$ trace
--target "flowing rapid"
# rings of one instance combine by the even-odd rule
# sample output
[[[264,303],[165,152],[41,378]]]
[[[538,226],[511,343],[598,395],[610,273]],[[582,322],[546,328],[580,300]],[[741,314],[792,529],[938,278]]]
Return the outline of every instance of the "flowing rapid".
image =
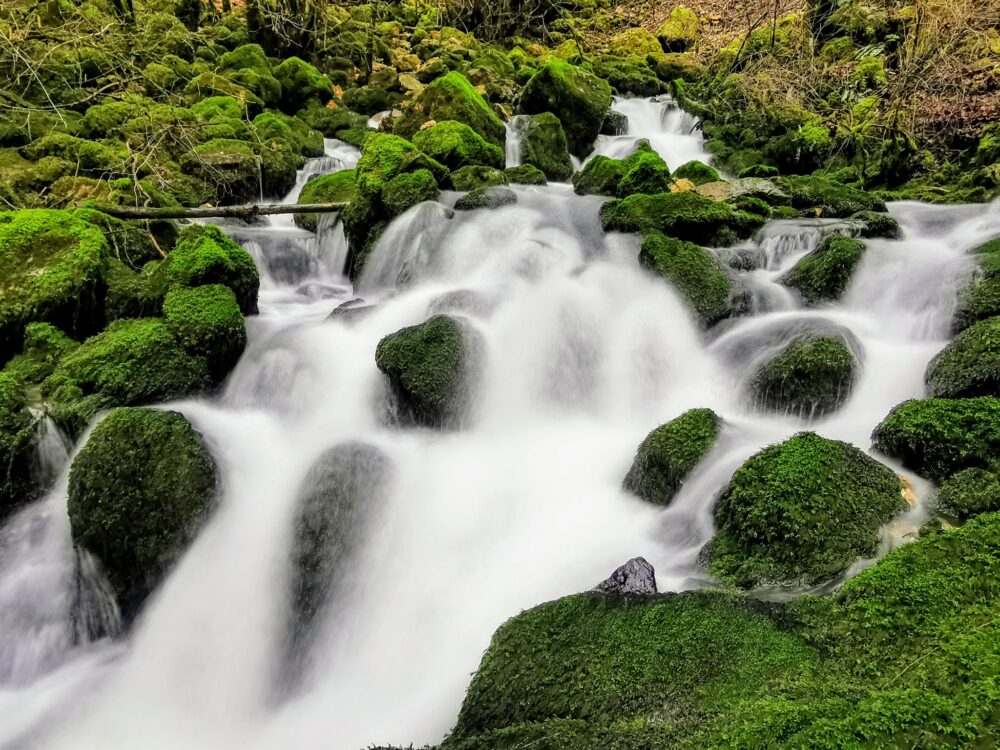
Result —
[[[826,220],[772,221],[741,247],[718,251],[738,280],[747,312],[704,333],[670,285],[638,266],[638,238],[602,232],[598,214],[602,199],[576,196],[568,185],[516,186],[517,204],[493,210],[453,211],[457,193],[411,208],[383,234],[355,285],[344,276],[348,248],[339,222],[325,218],[314,236],[279,218],[266,225],[226,229],[251,252],[261,271],[260,315],[248,320],[250,345],[218,398],[174,403],[203,433],[222,467],[223,495],[216,513],[123,639],[114,637],[118,620],[89,561],[75,562],[65,514],[67,455],[47,440],[54,488],[0,532],[0,746],[13,748],[276,749],[358,750],[372,743],[436,743],[451,729],[471,674],[498,625],[524,608],[593,586],[626,560],[641,554],[655,566],[660,591],[688,589],[708,584],[697,554],[712,533],[712,501],[737,467],[756,450],[807,428],[867,450],[873,426],[898,402],[923,395],[925,365],[947,341],[958,288],[973,270],[965,251],[1000,234],[1000,213],[988,205],[945,208],[898,202],[889,209],[904,230],[901,240],[873,240],[840,303],[808,309],[777,279],[839,224]],[[336,600],[324,615],[294,690],[280,690],[293,520],[302,483],[319,456],[344,443],[370,445],[386,456],[391,470],[355,530],[351,554],[341,561]],[[439,312],[463,316],[486,340],[473,414],[457,433],[398,428],[385,420],[385,384],[373,358],[380,338]],[[863,365],[848,403],[821,421],[760,412],[745,391],[754,367],[800,330],[846,329]],[[637,447],[650,430],[692,407],[710,407],[725,419],[723,438],[667,510],[643,503],[620,486]],[[615,107],[630,118],[626,136],[602,136],[596,152],[621,157],[645,137],[672,167],[707,156],[693,119],[667,101],[619,100]],[[328,156],[308,164],[289,202],[312,174],[350,167],[358,152],[328,141]],[[886,534],[886,545],[900,542],[920,523],[920,505]],[[71,622],[69,600],[87,596],[90,623]]]

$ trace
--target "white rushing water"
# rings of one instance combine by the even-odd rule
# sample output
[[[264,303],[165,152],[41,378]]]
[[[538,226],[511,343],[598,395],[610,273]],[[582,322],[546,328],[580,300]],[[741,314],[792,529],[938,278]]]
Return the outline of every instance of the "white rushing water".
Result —
[[[911,202],[891,206],[905,233],[900,241],[872,240],[842,303],[807,311],[777,279],[838,224],[803,220],[771,223],[742,248],[719,255],[756,259],[754,270],[733,273],[749,296],[751,314],[704,333],[668,284],[639,268],[637,238],[601,232],[598,199],[577,197],[566,185],[516,188],[518,204],[492,211],[458,212],[438,203],[416,206],[385,232],[355,289],[342,275],[347,248],[338,224],[323,225],[319,239],[285,222],[231,230],[262,267],[260,315],[248,321],[250,344],[220,398],[174,403],[204,433],[223,470],[223,497],[214,517],[148,604],[126,640],[110,640],[114,617],[82,634],[67,628],[68,570],[76,570],[65,517],[65,467],[50,494],[8,524],[0,540],[0,744],[11,748],[357,750],[372,743],[436,743],[451,728],[471,674],[497,625],[526,607],[593,586],[623,561],[641,554],[654,564],[661,591],[704,585],[697,554],[712,532],[711,502],[741,462],[760,448],[807,428],[868,450],[872,428],[899,401],[922,395],[925,364],[946,342],[957,290],[971,269],[965,251],[1000,232],[997,206],[934,208]],[[373,503],[334,603],[319,626],[301,683],[287,695],[275,690],[285,640],[292,522],[302,481],[322,452],[349,441],[366,443],[386,454],[393,470],[383,497]],[[399,429],[384,420],[385,384],[373,361],[381,337],[442,311],[462,315],[487,341],[474,412],[461,432]],[[818,422],[758,413],[742,391],[754,364],[799,329],[844,328],[864,363],[855,391],[842,410]],[[721,441],[667,510],[647,505],[620,489],[637,445],[650,430],[692,407],[712,407],[727,421]],[[629,136],[602,138],[598,152],[621,156],[645,136],[672,166],[706,155],[689,118],[668,104],[627,99],[615,105],[630,117]],[[329,161],[310,163],[307,172],[349,166],[351,155],[332,143]]]

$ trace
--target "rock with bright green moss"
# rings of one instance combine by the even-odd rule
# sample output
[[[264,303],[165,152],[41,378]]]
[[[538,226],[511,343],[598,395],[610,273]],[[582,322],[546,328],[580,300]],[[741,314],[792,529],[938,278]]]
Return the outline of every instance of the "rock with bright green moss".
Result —
[[[714,513],[717,531],[708,547],[711,571],[722,579],[745,589],[768,584],[793,585],[816,585],[839,576],[857,559],[876,554],[882,525],[907,507],[901,492],[901,481],[892,471],[853,446],[806,432],[767,448],[750,458],[733,476],[717,502]]]
[[[398,175],[387,182],[381,193],[382,202],[390,218],[398,216],[418,204],[427,201],[436,201],[440,195],[440,190],[434,176],[429,170],[422,169]]]
[[[177,341],[164,320],[152,318],[117,320],[99,334],[88,339],[61,361],[42,386],[53,418],[72,435],[79,435],[98,412],[109,408],[155,403],[203,392],[211,382],[207,364],[203,358],[189,354]]]
[[[26,326],[24,334],[24,344],[21,353],[12,358],[2,371],[26,387],[32,387],[41,384],[54,370],[61,360],[77,348],[80,344],[69,337],[61,330],[47,323],[36,322]]]
[[[119,142],[99,142],[73,136],[66,133],[56,132],[34,141],[23,149],[24,154],[34,162],[46,157],[58,157],[74,164],[78,171],[93,177],[121,176],[127,174],[129,155],[127,149]]]
[[[215,194],[220,205],[235,205],[251,202],[259,199],[261,192],[261,168],[258,156],[247,142],[230,138],[217,138],[195,147],[192,152],[182,159],[182,164],[186,173],[213,186]]]
[[[484,344],[481,334],[457,319],[443,315],[437,315],[418,325],[405,328],[382,339],[376,350],[376,364],[387,378],[398,418],[404,423],[430,427],[459,427],[466,418]]]
[[[464,123],[453,121],[442,121],[429,128],[418,131],[413,137],[413,143],[424,153],[444,165],[450,170],[456,170],[464,166],[473,165],[501,168],[504,166],[504,152],[500,147],[488,142],[469,126]]]
[[[547,179],[545,175],[541,170],[534,166],[529,164],[523,164],[518,166],[505,169],[504,174],[510,184],[537,185],[547,185]]]
[[[702,185],[711,182],[718,182],[721,178],[719,173],[712,167],[698,160],[692,160],[682,165],[675,170],[672,177],[676,180],[684,179],[689,180],[695,185]]]
[[[732,285],[721,264],[713,254],[701,246],[656,232],[650,232],[644,237],[639,256],[640,264],[665,278],[677,291],[704,325],[709,326],[728,316],[732,309]]]
[[[573,174],[573,167],[563,126],[558,117],[549,112],[528,116],[517,124],[520,129],[520,163],[533,165],[543,172],[548,180],[567,181]]]
[[[32,471],[35,449],[35,422],[26,405],[23,381],[6,370],[0,372],[0,520],[4,519],[37,496],[37,487]]]
[[[295,113],[313,103],[324,104],[333,97],[332,83],[329,78],[318,71],[316,67],[296,57],[291,57],[282,61],[272,72],[281,85],[283,109]]]
[[[455,190],[465,192],[497,186],[508,185],[508,179],[504,171],[488,167],[467,166],[450,174],[449,181],[451,188]]]
[[[978,267],[967,285],[960,293],[953,326],[956,332],[963,330],[977,322],[1000,314],[1000,238],[976,247],[971,253]]]
[[[973,467],[988,468],[994,464],[1000,452],[1000,400],[992,397],[977,398],[909,400],[895,407],[876,428],[872,436],[873,446],[883,453],[898,460],[906,467],[929,479],[939,482],[964,469]]]
[[[163,306],[163,317],[167,327],[181,347],[189,354],[204,359],[207,364],[210,377],[216,383],[221,382],[236,364],[246,347],[247,339],[245,320],[232,290],[228,287],[216,284],[189,288],[179,287],[167,293]]]
[[[565,131],[570,151],[578,156],[583,157],[590,153],[611,106],[612,96],[610,84],[583,68],[575,66],[558,59],[552,59],[533,76],[523,89],[519,103],[519,111],[525,114],[541,114],[547,112],[554,114],[561,122]]]
[[[739,213],[726,203],[701,196],[692,191],[674,193],[636,194],[623,199],[609,201],[602,206],[600,215],[604,230],[639,233],[657,231],[683,240],[711,246],[730,243],[738,236],[747,234],[753,229],[742,224]]]
[[[670,170],[663,159],[652,148],[647,140],[640,140],[637,144],[634,152],[624,159],[617,160],[600,155],[588,161],[583,170],[575,174],[573,180],[575,192],[582,195],[592,194],[625,197],[635,194],[656,194],[668,192],[671,180]]]
[[[938,491],[935,504],[939,512],[964,520],[986,513],[1000,511],[1000,479],[994,471],[980,468],[969,468],[959,472],[943,482]]]
[[[154,291],[165,295],[168,290],[177,286],[189,287],[218,284],[229,287],[235,294],[241,310],[245,315],[258,313],[257,300],[260,283],[259,274],[252,257],[241,247],[214,225],[193,225],[180,232],[176,246],[152,273],[149,284]]]
[[[68,212],[40,209],[0,213],[0,353],[0,364],[21,349],[25,326],[34,321],[48,322],[79,338],[95,332],[103,325],[105,285],[103,267],[109,252],[106,240],[100,229]]]
[[[131,268],[138,269],[148,262],[162,257],[153,239],[154,235],[165,247],[172,245],[177,231],[167,222],[137,223],[116,218],[102,211],[90,208],[76,208],[69,211],[73,215],[99,228],[104,235],[108,245],[110,257],[116,258]]]
[[[929,363],[925,377],[928,393],[931,397],[946,398],[967,398],[979,396],[1000,396],[1000,317],[994,317],[979,322],[963,330]]]
[[[835,301],[840,298],[848,286],[854,270],[865,253],[865,245],[861,241],[837,234],[833,234],[823,239],[816,248],[800,260],[781,279],[784,284],[798,292],[805,302],[812,305]]]
[[[656,37],[660,44],[663,51],[667,53],[681,53],[685,52],[696,43],[700,32],[701,24],[700,20],[695,12],[685,6],[677,6],[672,10],[667,18],[657,30]]]
[[[395,134],[408,138],[414,137],[423,124],[429,121],[455,121],[464,123],[493,145],[502,147],[505,139],[505,126],[483,98],[461,73],[454,71],[433,81],[403,109],[403,114],[394,122],[393,129]]]
[[[216,500],[217,467],[200,433],[179,413],[128,407],[114,411],[96,427],[74,460],[70,470],[67,508],[73,541],[93,554],[100,562],[126,619],[132,618],[207,520]]]
[[[856,356],[841,337],[827,335],[802,335],[790,341],[772,358],[760,365],[749,381],[749,390],[754,403],[766,410],[781,413],[791,413],[807,418],[819,418],[837,410],[849,397],[857,380],[859,367]]]
[[[871,211],[862,211],[850,217],[851,221],[860,224],[859,237],[866,238],[900,239],[902,235],[902,230],[898,222],[890,214]]]
[[[721,419],[710,409],[692,409],[651,432],[640,445],[633,462],[623,482],[623,488],[652,503],[665,506],[671,503],[686,478],[716,444],[722,423]]]
[[[354,197],[356,175],[355,170],[342,170],[329,174],[321,175],[306,182],[301,191],[297,200],[297,204],[339,203],[349,203]],[[296,225],[306,230],[316,232],[320,214],[296,214],[294,220]]]
[[[841,218],[845,218],[862,211],[885,212],[886,206],[882,199],[865,191],[850,187],[830,179],[813,175],[807,176],[791,176],[777,179],[778,184],[790,197],[792,206],[802,211],[805,215]]]
[[[264,107],[264,102],[261,98],[244,86],[223,75],[209,71],[205,71],[192,78],[187,84],[184,90],[185,97],[189,103],[193,105],[205,99],[215,97],[230,97],[240,102],[253,112],[261,112]]]

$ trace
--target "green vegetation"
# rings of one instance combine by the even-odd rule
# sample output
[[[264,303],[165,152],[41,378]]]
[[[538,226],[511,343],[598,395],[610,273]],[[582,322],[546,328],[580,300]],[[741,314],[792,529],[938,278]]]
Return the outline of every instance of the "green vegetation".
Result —
[[[709,409],[692,409],[651,432],[640,445],[632,465],[623,482],[625,489],[654,504],[669,505],[681,487],[684,480],[703,459],[716,443],[721,425],[721,419]]]
[[[675,180],[685,179],[689,180],[696,185],[700,185],[712,182],[719,181],[721,178],[718,172],[713,168],[699,161],[690,161],[678,167],[673,176]]]
[[[427,129],[418,131],[412,139],[415,146],[430,157],[453,171],[465,166],[474,165],[502,168],[504,164],[504,152],[501,148],[486,141],[474,130],[464,123],[453,121],[442,121]]]
[[[177,288],[167,293],[163,306],[163,315],[166,326],[177,342],[188,354],[205,359],[210,376],[214,382],[220,382],[232,370],[246,346],[247,338],[244,318],[234,294],[230,288],[220,285],[207,285],[191,288]]]
[[[792,340],[770,359],[759,366],[749,382],[749,391],[755,403],[766,410],[800,415],[809,418],[819,418],[837,409],[849,398],[857,376],[858,364],[854,355],[843,339],[837,336],[803,335]]]
[[[503,146],[505,131],[503,123],[464,75],[454,71],[437,79],[423,90],[403,112],[401,117],[394,123],[394,133],[407,138],[413,137],[424,123],[431,121],[456,121],[465,124],[489,142],[497,146]]]
[[[440,194],[438,186],[433,174],[427,168],[408,173],[400,174],[388,181],[382,191],[381,197],[384,205],[390,216],[398,216],[421,202],[437,200]]]
[[[925,376],[929,396],[943,398],[963,398],[981,396],[1000,396],[1000,317],[994,317],[974,324],[964,330],[930,362]]]
[[[450,185],[452,189],[465,192],[508,184],[508,178],[505,172],[491,167],[473,166],[468,166],[452,172],[449,178]]]
[[[652,270],[670,282],[704,325],[712,325],[730,314],[731,306],[732,286],[721,264],[712,253],[696,244],[684,241],[656,232],[651,232],[646,235],[641,248],[639,259],[641,265]]]
[[[636,193],[651,194],[668,193],[671,181],[671,174],[665,162],[651,147],[648,141],[641,140],[632,154],[622,160],[616,160],[603,156],[596,156],[585,165],[584,169],[574,175],[573,180],[575,191],[582,195],[590,194],[605,195],[623,198]]]
[[[6,370],[0,372],[0,520],[5,519],[18,508],[32,499],[35,493],[31,469],[35,443],[34,422],[25,405],[23,383]]]
[[[523,114],[541,114],[547,112],[554,114],[563,124],[570,152],[582,157],[590,153],[612,102],[611,88],[607,82],[586,70],[558,59],[552,59],[535,73],[525,86],[520,96],[519,109]]]
[[[704,245],[727,244],[738,236],[747,234],[762,223],[762,219],[735,211],[726,203],[701,196],[693,192],[647,194],[636,194],[623,199],[610,201],[601,208],[601,220],[605,231],[635,232],[641,233],[655,230],[680,239]]]
[[[455,205],[455,209],[462,211],[484,209],[493,209],[517,203],[517,197],[513,190],[500,186],[476,188],[458,200]]]
[[[798,262],[782,279],[783,283],[798,292],[805,302],[813,305],[839,299],[848,286],[852,273],[865,252],[865,245],[858,240],[837,234],[833,234],[823,239],[817,247]]]
[[[938,491],[936,501],[937,509],[941,512],[964,520],[986,513],[1000,511],[1000,481],[995,473],[981,468],[968,468],[957,473],[942,483]]]
[[[217,468],[200,435],[181,414],[132,408],[115,410],[97,426],[74,460],[70,471],[68,509],[73,540],[98,557],[127,619],[135,615],[144,600],[168,572],[171,565],[202,526],[215,502]]]
[[[548,111],[528,117],[522,133],[521,150],[521,163],[534,166],[546,175],[547,180],[565,181],[573,176],[573,166],[565,132],[559,118]]]
[[[872,556],[876,552],[881,525],[906,507],[899,480],[889,469],[847,443],[829,440],[807,432],[765,449],[751,458],[736,472],[714,508],[717,531],[710,544],[710,570],[723,579],[745,588],[771,583],[815,585],[838,576],[857,558]]]
[[[310,180],[304,185],[297,201],[298,204],[335,203],[348,203],[354,198],[355,176],[355,170],[342,170],[329,174],[321,175]],[[297,226],[310,231],[316,232],[319,214],[296,214],[294,220]]]
[[[954,324],[956,331],[961,331],[978,321],[1000,315],[1000,238],[977,247],[971,251],[978,265],[978,270],[960,296],[955,316]]]

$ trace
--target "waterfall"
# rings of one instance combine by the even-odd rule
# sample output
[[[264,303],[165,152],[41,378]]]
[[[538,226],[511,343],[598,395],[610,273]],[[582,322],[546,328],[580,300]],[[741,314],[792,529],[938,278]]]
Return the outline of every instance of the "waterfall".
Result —
[[[287,223],[226,229],[252,253],[262,271],[261,315],[248,321],[249,347],[220,394],[170,405],[188,415],[213,448],[221,470],[219,509],[153,597],[121,647],[69,630],[75,572],[89,577],[91,561],[74,556],[65,515],[65,467],[48,496],[7,523],[0,546],[0,745],[82,750],[116,747],[274,750],[288,747],[353,750],[374,744],[437,744],[453,725],[467,684],[497,626],[523,609],[594,585],[625,560],[641,554],[655,566],[660,590],[684,590],[707,585],[697,554],[713,532],[712,502],[737,467],[756,450],[806,429],[868,449],[872,428],[896,403],[923,395],[925,365],[946,343],[957,291],[971,269],[966,250],[1000,233],[996,206],[932,207],[910,202],[890,205],[904,232],[901,240],[872,240],[841,302],[807,310],[779,279],[829,232],[851,230],[841,222],[806,220],[772,222],[740,247],[716,251],[749,301],[741,315],[705,333],[672,287],[638,265],[639,239],[601,231],[600,198],[576,196],[567,185],[514,188],[518,203],[494,210],[455,212],[443,203],[424,203],[396,219],[381,237],[355,287],[342,275],[346,250],[336,222],[320,225],[320,239]],[[364,508],[365,536],[342,563],[335,598],[318,614],[308,656],[295,690],[276,696],[276,661],[286,650],[293,529],[303,484],[323,455],[345,444],[368,446],[391,466],[393,480],[378,501]],[[486,342],[473,417],[461,433],[394,427],[385,421],[385,382],[373,362],[381,338],[444,309],[461,316]],[[817,421],[793,414],[762,414],[744,393],[752,363],[799,331],[840,330],[861,356],[862,370],[852,395],[840,410]],[[638,445],[650,430],[694,407],[712,407],[726,422],[721,440],[667,509],[644,504],[620,486]],[[596,152],[620,156],[646,137],[671,166],[708,157],[694,121],[669,100],[618,100],[614,106],[629,117],[629,135],[601,138]],[[87,632],[111,629],[96,576]],[[357,153],[349,150],[309,164],[305,172],[346,168]],[[329,317],[334,308],[363,296],[363,314]],[[929,488],[917,481],[918,498],[925,501]]]

